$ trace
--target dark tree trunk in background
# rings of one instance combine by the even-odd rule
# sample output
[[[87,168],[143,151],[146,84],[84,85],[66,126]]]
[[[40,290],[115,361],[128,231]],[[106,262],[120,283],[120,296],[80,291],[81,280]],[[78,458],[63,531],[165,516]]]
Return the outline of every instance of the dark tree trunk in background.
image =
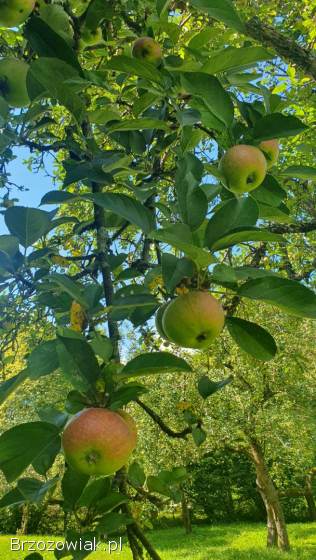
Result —
[[[267,467],[265,463],[263,452],[258,442],[252,440],[249,449],[249,455],[255,467],[257,479],[256,480],[257,486],[266,508],[267,515],[268,537],[267,542],[268,546],[273,546],[277,545],[280,550],[287,551],[290,549],[289,539],[282,506],[278,492],[271,478]]]
[[[309,516],[309,520],[312,521],[316,521],[316,506],[313,491],[313,480],[316,474],[316,469],[315,472],[313,471],[306,476],[305,494],[304,495],[307,503]]]
[[[18,533],[22,535],[26,535],[27,534],[29,518],[29,506],[28,504],[24,504],[22,507],[22,515],[20,528],[18,531]]]
[[[185,492],[182,490],[181,506],[182,510],[182,518],[186,534],[190,534],[192,531],[191,514],[191,510],[188,506],[187,498]]]

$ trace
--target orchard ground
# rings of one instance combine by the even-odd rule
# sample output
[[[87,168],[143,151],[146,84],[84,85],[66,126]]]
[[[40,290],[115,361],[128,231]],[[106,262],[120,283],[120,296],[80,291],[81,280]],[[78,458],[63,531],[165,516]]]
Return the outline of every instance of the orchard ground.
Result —
[[[163,560],[275,560],[279,559],[300,560],[316,560],[316,523],[307,523],[303,524],[290,524],[288,528],[292,545],[291,553],[283,553],[276,550],[266,550],[266,526],[254,524],[199,526],[194,526],[192,535],[186,536],[182,528],[163,529],[150,531],[149,536]],[[87,557],[92,560],[131,560],[132,557],[127,544],[123,543],[122,552],[109,554],[102,551],[94,553]],[[10,551],[10,536],[0,536],[0,560],[20,560],[21,552]],[[20,540],[59,541],[59,537],[26,536]],[[52,552],[42,553],[45,560],[53,560],[54,556]],[[26,549],[23,555],[27,555]]]

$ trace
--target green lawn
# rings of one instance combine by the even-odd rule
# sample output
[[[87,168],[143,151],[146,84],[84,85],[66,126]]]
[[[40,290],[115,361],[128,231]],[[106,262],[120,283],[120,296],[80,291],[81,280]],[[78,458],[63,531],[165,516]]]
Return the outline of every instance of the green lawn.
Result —
[[[284,555],[275,551],[266,551],[265,546],[265,527],[258,525],[244,525],[226,525],[194,527],[193,534],[187,537],[181,528],[166,529],[156,530],[148,533],[148,536],[159,552],[163,560],[274,560],[284,558]],[[289,525],[289,530],[292,546],[292,551],[288,557],[292,560],[316,560],[316,523],[311,524],[297,524]],[[23,552],[10,551],[10,536],[0,536],[0,560],[22,560],[28,552]],[[88,559],[99,560],[131,560],[131,555],[126,545],[123,544],[122,552],[105,553],[104,551],[91,554]],[[43,554],[45,560],[53,560],[54,554],[49,552]],[[42,537],[36,536],[32,540],[43,541]],[[52,537],[55,541],[59,538]],[[30,541],[33,537],[27,537]]]

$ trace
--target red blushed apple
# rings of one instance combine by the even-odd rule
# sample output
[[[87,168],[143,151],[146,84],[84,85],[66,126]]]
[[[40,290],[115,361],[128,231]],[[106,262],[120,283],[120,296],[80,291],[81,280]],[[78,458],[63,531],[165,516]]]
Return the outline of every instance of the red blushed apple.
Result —
[[[136,445],[137,435],[137,429],[134,421],[130,415],[123,411],[116,412],[102,408],[90,408],[80,412],[67,424],[62,437],[62,444],[67,462],[77,471],[89,475],[111,475],[125,465]]]
[[[259,148],[263,153],[266,159],[267,163],[267,168],[269,169],[275,165],[277,163],[279,155],[279,140],[277,139],[273,139],[269,140],[263,141],[259,144]]]

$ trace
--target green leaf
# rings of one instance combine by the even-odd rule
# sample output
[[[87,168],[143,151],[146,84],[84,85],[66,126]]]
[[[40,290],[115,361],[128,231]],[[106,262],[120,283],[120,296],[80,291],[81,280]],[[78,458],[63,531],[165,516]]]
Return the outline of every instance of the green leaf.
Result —
[[[154,220],[152,215],[148,208],[147,208],[135,199],[123,194],[111,193],[95,193],[97,194],[86,195],[84,196],[99,206],[116,214],[141,228],[144,233],[149,233],[154,227]]]
[[[181,281],[186,277],[190,278],[195,275],[196,269],[194,263],[190,260],[186,258],[178,258],[174,255],[170,253],[163,253],[161,259],[162,268],[162,272],[164,284],[169,292],[172,292]]]
[[[274,113],[265,116],[257,121],[253,129],[253,136],[256,141],[294,136],[299,134],[308,129],[306,125],[296,117],[292,115],[284,115],[280,113]]]
[[[282,201],[287,195],[286,191],[282,188],[278,182],[272,175],[268,174],[265,178],[263,182],[258,188],[251,192],[251,197],[254,198],[257,202],[277,207],[281,204]]]
[[[108,535],[119,530],[123,526],[133,523],[133,519],[124,514],[120,513],[113,512],[107,514],[101,518],[96,528],[96,531],[101,534],[106,534]]]
[[[169,131],[169,127],[167,123],[161,120],[155,119],[144,118],[142,119],[135,119],[125,120],[115,123],[108,128],[108,133],[122,131],[127,131],[153,129]]]
[[[51,222],[51,217],[50,213],[34,208],[29,208],[20,206],[16,206],[7,209],[5,213],[5,222],[11,234],[16,237],[25,248],[28,248],[46,234],[49,229]]]
[[[10,257],[14,257],[17,253],[19,250],[19,241],[17,237],[10,235],[0,235],[0,251],[3,252],[7,253]]]
[[[21,475],[26,468],[38,458],[53,441],[58,442],[60,448],[60,437],[57,428],[51,424],[42,422],[31,422],[16,426],[5,432],[0,437],[0,468],[3,472],[8,482],[12,482]]]
[[[27,502],[40,503],[45,497],[46,493],[53,489],[56,485],[58,481],[58,477],[54,477],[56,478],[51,479],[44,483],[38,479],[30,478],[20,479],[17,484],[17,488]]]
[[[202,180],[204,170],[203,165],[199,159],[192,154],[186,153],[179,161],[177,166],[176,181],[176,189],[181,217],[184,223],[189,225],[192,230],[197,229],[203,222],[207,212],[208,204],[207,198],[203,190],[199,186]]]
[[[171,2],[171,0],[156,0],[156,7],[157,13],[159,17],[165,13],[166,13],[168,9]]]
[[[80,473],[68,466],[63,477],[61,486],[64,500],[64,509],[69,511],[73,510],[77,502],[81,496],[84,491],[89,480],[89,476],[84,474]]]
[[[280,172],[281,177],[292,177],[296,178],[305,179],[315,180],[316,178],[316,168],[305,166],[297,166],[293,165]]]
[[[210,76],[201,72],[191,72],[189,73],[184,73],[181,77],[182,84],[186,92],[201,99],[208,109],[210,113],[214,115],[218,119],[228,128],[232,123],[234,115],[234,107],[229,94],[224,89],[218,79],[213,76]]]
[[[314,319],[316,319],[316,296],[314,292],[300,283],[293,280],[277,277],[265,277],[248,281],[244,285],[239,288],[238,293],[241,296],[256,300],[264,301],[276,306],[292,315]]]
[[[112,2],[104,0],[92,0],[89,4],[85,13],[84,14],[84,20],[85,26],[93,31],[97,28],[99,24],[102,20],[106,20],[110,21],[113,17],[115,12],[115,8]]]
[[[86,485],[77,502],[77,507],[86,507],[88,508],[95,505],[99,501],[109,494],[111,490],[111,483],[109,477],[101,477],[91,481]]]
[[[236,228],[236,230],[231,232],[214,242],[212,246],[212,251],[217,251],[233,246],[237,244],[248,242],[262,241],[271,242],[285,242],[285,239],[279,234],[274,234],[267,230],[256,228]]]
[[[118,72],[123,72],[147,79],[150,81],[161,83],[162,81],[162,77],[159,71],[151,64],[143,60],[140,60],[123,55],[119,55],[114,57],[106,63],[106,69],[120,71]]]
[[[122,370],[121,375],[127,377],[131,377],[156,374],[179,372],[191,372],[192,368],[185,360],[167,352],[153,352],[149,353],[145,353],[138,356],[127,363]]]
[[[57,100],[62,105],[67,108],[70,113],[74,116],[78,123],[81,123],[86,113],[86,107],[82,98],[76,93],[78,86],[70,83],[81,80],[83,85],[87,85],[72,66],[57,58],[44,58],[44,57],[33,61],[30,66],[27,85],[29,93],[32,98],[39,96],[49,97]],[[32,82],[30,83],[30,79],[36,82],[40,87],[37,92],[32,93]]]
[[[232,377],[229,377],[223,380],[217,381],[213,381],[208,378],[208,376],[204,376],[199,379],[198,384],[198,390],[203,399],[205,399],[212,395],[226,386],[232,382]]]
[[[123,504],[128,502],[128,497],[123,495],[118,492],[110,492],[110,493],[97,502],[96,508],[99,513],[108,513],[112,511],[114,509],[122,505]]]
[[[211,248],[213,248],[217,240],[223,237],[233,230],[238,227],[255,225],[259,216],[259,211],[257,203],[252,198],[248,197],[246,198],[230,199],[221,206],[213,215],[209,221],[205,235],[205,245]]]
[[[193,239],[192,234],[188,226],[184,224],[176,224],[167,228],[161,229],[150,233],[150,238],[158,240],[178,249],[193,260],[198,267],[204,268],[217,261],[212,256],[212,255],[203,249],[195,245]]]
[[[191,0],[191,5],[198,9],[203,11],[213,18],[224,23],[226,26],[231,27],[242,33],[245,32],[245,28],[244,24],[240,18],[231,1],[229,0]]]
[[[59,428],[63,428],[67,422],[69,418],[68,414],[61,411],[50,405],[47,405],[37,410],[37,413],[41,421],[47,422],[53,424]]]
[[[30,354],[27,359],[27,366],[28,376],[32,379],[38,379],[43,376],[48,375],[52,373],[59,368],[59,361],[56,346],[56,339],[54,340],[46,341],[38,345]]]
[[[236,317],[227,317],[225,323],[231,336],[240,348],[255,358],[262,361],[268,361],[274,358],[277,352],[277,347],[274,339],[267,330],[256,324]]]
[[[214,267],[214,268],[212,272],[212,277],[215,282],[221,284],[234,283],[237,281],[237,277],[234,269],[230,266],[223,264],[219,264]]]
[[[116,391],[115,389],[111,395],[109,405],[108,405],[111,410],[119,410],[130,402],[133,401],[142,394],[146,393],[147,389],[143,386],[135,383],[126,383],[120,387]]]
[[[41,200],[40,205],[51,204],[61,204],[66,202],[70,202],[75,199],[75,201],[78,197],[75,194],[64,191],[48,191]]]
[[[75,300],[86,309],[89,307],[88,303],[84,295],[84,287],[80,284],[76,282],[66,275],[56,273],[52,273],[46,277],[48,281],[59,286],[63,292],[65,292],[71,296]]]
[[[93,181],[104,184],[112,184],[113,178],[108,170],[107,161],[113,159],[105,156],[85,162],[79,162],[71,160],[65,161],[63,165],[66,171],[66,174],[63,185],[65,187],[74,183],[86,180]],[[65,199],[63,202],[67,202]]]
[[[71,357],[73,363],[73,367],[86,382],[90,387],[94,387],[98,379],[101,378],[101,371],[95,355],[89,344],[84,340],[62,336],[58,335],[58,339],[64,346],[67,352]],[[61,366],[63,368],[62,363]]]
[[[110,339],[99,333],[94,332],[91,339],[90,344],[95,354],[102,358],[105,363],[109,361],[112,356],[113,352],[113,347]]]
[[[40,553],[34,552],[24,557],[24,560],[44,560],[43,556]]]
[[[242,68],[247,68],[255,65],[257,62],[267,60],[274,58],[273,54],[262,47],[254,46],[252,47],[243,47],[239,48],[231,47],[226,48],[218,52],[214,55],[202,66],[202,72],[213,74],[220,72],[225,72]]]
[[[23,33],[33,50],[41,57],[56,58],[67,63],[77,70],[78,73],[82,72],[80,65],[74,51],[64,39],[58,34],[43,20],[37,17],[31,17],[24,28]]]
[[[130,466],[128,472],[128,478],[129,480],[132,484],[133,485],[137,487],[142,487],[146,481],[146,477],[145,473],[143,469],[138,462],[134,461]]]
[[[206,439],[206,433],[202,428],[198,427],[193,427],[192,430],[192,435],[194,442],[198,447],[203,444]]]
[[[24,369],[18,374],[5,381],[0,384],[0,405],[4,403],[7,398],[27,379],[29,373],[27,369]]]
[[[25,498],[24,497],[18,489],[19,488],[14,488],[4,495],[0,500],[0,508],[4,508],[6,507],[19,505],[24,503],[25,502]]]

